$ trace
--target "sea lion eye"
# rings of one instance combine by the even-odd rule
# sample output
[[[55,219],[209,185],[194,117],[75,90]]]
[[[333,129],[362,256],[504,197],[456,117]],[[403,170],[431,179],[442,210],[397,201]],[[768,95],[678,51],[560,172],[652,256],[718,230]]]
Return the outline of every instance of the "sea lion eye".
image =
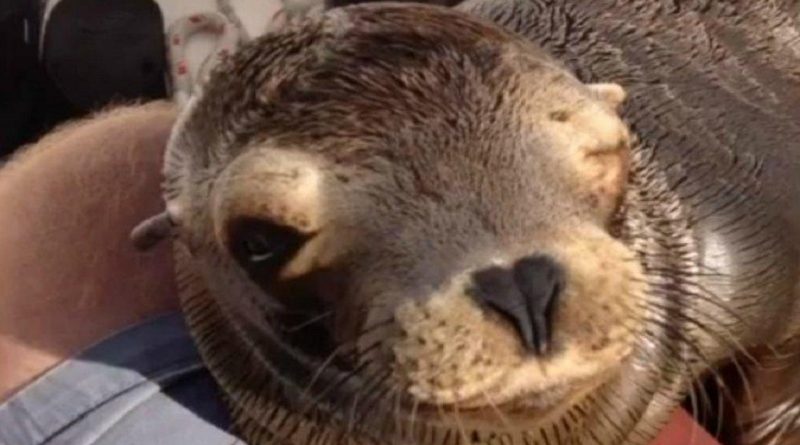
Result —
[[[230,248],[233,254],[246,268],[271,269],[276,270],[284,265],[299,249],[305,241],[304,235],[289,227],[273,224],[266,221],[254,219],[247,219],[238,221],[230,226]]]
[[[252,233],[244,236],[242,240],[242,248],[247,257],[248,261],[255,264],[266,262],[285,249],[286,243],[281,240],[277,240],[277,243],[271,242],[265,234],[261,233]]]

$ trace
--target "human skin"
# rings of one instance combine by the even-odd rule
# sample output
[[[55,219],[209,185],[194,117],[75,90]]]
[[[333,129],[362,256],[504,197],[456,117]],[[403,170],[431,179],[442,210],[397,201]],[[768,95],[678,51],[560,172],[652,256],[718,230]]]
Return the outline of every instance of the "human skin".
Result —
[[[42,372],[87,346],[123,327],[177,307],[168,245],[144,254],[134,251],[128,239],[128,233],[137,220],[158,210],[160,203],[160,165],[165,142],[174,118],[174,109],[166,103],[153,103],[139,107],[126,107],[103,113],[89,120],[66,125],[46,136],[0,170],[0,316],[0,378],[0,400]]]
[[[23,152],[0,170],[0,333],[0,371],[0,402],[48,369],[92,344],[124,327],[178,308],[168,242],[146,253],[135,252],[129,240],[130,229],[139,221],[161,210],[160,188],[162,155],[176,112],[170,104],[157,102],[143,105],[121,107],[57,129]],[[653,445],[691,444],[710,445],[717,443],[680,410]]]

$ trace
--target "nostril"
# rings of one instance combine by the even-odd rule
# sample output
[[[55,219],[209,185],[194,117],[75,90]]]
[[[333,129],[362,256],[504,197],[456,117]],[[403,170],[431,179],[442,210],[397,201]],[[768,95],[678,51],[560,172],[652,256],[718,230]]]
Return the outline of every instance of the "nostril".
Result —
[[[476,286],[475,295],[481,302],[508,319],[517,329],[526,348],[539,355],[546,354],[550,349],[552,339],[553,319],[559,296],[564,286],[564,270],[550,257],[538,255],[524,258],[518,261],[511,270],[499,267],[488,268],[475,273],[472,278]]]
[[[528,346],[533,348],[538,354],[544,354],[549,350],[551,345],[554,313],[561,292],[564,286],[564,273],[562,267],[551,257],[543,255],[536,255],[520,259],[514,266],[514,280],[526,304],[531,321],[533,344]]]

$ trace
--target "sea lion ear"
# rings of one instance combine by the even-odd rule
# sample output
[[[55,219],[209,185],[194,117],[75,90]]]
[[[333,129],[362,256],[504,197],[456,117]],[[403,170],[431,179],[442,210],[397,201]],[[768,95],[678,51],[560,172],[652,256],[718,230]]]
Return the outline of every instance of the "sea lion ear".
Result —
[[[618,110],[627,97],[627,94],[623,87],[615,83],[593,83],[586,86],[601,100],[609,105],[613,110]]]
[[[142,251],[148,250],[156,245],[162,240],[171,236],[174,226],[168,213],[165,211],[156,215],[149,217],[137,225],[130,234],[130,238],[135,248]]]

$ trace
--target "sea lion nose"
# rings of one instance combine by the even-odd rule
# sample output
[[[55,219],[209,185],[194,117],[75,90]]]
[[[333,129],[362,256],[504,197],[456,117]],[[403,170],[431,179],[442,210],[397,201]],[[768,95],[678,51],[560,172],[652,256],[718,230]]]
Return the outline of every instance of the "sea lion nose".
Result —
[[[543,255],[535,255],[520,259],[511,268],[493,267],[476,272],[473,276],[475,286],[474,293],[481,303],[485,304],[511,321],[517,329],[527,349],[538,355],[546,354],[550,349],[554,311],[560,294],[564,286],[564,273],[562,267],[551,258]]]

